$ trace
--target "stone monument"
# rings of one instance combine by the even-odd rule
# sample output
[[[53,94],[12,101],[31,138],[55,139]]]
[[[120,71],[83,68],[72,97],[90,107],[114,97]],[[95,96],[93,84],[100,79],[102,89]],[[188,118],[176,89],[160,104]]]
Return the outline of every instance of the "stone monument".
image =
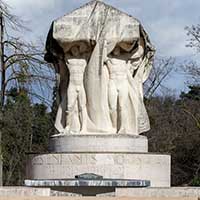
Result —
[[[137,186],[170,187],[170,156],[158,154],[148,153],[148,142],[146,137],[139,134],[150,130],[149,121],[143,99],[143,84],[148,77],[151,69],[155,50],[150,41],[147,34],[139,21],[133,17],[110,6],[101,1],[95,0],[54,21],[51,26],[47,39],[45,60],[54,65],[57,76],[57,95],[58,107],[55,124],[58,133],[50,137],[49,154],[30,154],[27,167],[27,180],[24,182],[29,186],[73,186],[79,184],[65,181],[74,179],[78,175],[87,173],[92,174],[99,175],[103,178],[97,184],[105,186],[112,185],[115,179],[115,186]],[[94,181],[86,186],[93,186]]]

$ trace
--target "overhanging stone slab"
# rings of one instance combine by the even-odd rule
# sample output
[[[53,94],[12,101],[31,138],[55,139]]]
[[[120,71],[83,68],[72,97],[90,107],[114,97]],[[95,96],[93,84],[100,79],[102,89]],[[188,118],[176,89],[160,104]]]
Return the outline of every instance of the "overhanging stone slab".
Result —
[[[146,187],[150,186],[150,181],[146,180],[139,180],[113,179],[94,180],[68,179],[70,180],[25,180],[25,184],[26,186],[37,187],[78,187],[76,186],[83,187],[125,187]]]

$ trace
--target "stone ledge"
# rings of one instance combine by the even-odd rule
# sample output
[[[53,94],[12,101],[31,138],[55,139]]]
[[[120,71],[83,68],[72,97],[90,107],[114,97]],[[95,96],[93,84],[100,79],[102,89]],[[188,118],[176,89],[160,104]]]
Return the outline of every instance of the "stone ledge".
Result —
[[[115,193],[116,196],[121,197],[125,196],[136,197],[175,197],[199,197],[200,199],[200,187],[176,187],[158,188],[151,187],[147,188],[133,188],[135,189],[129,188],[116,188]]]
[[[57,135],[50,137],[49,151],[59,153],[78,152],[111,152],[148,152],[148,141],[146,137],[144,136],[125,135],[121,134],[109,134],[105,135],[99,134],[95,134],[97,135]]]
[[[21,186],[16,187],[12,186],[14,187],[0,187],[0,200],[2,199],[2,196],[7,196],[5,197],[12,196],[51,196],[51,189],[49,188],[41,188],[37,187],[39,188],[20,187]]]
[[[68,180],[25,180],[25,184],[26,186],[37,187],[79,187],[121,187],[146,187],[150,186],[150,181],[146,180],[135,180],[111,179],[93,180],[74,179]]]
[[[24,197],[14,196],[12,197],[0,197],[1,200],[199,200],[199,198],[198,197],[180,198],[170,198],[172,197],[166,198],[156,198],[156,199],[152,197],[147,198],[135,197],[119,197],[121,198],[113,197]]]
[[[138,188],[132,189],[128,188],[124,189],[120,188],[116,188],[115,192],[111,193],[102,194],[98,194],[97,197],[83,197],[75,193],[63,192],[52,190],[50,192],[50,188],[15,187],[0,187],[0,200],[21,200],[19,199],[26,200],[38,200],[42,199],[47,200],[84,200],[102,200],[106,199],[111,200],[164,200],[200,200],[200,187],[183,187],[161,188]],[[51,196],[59,196],[57,197],[49,197]],[[64,195],[66,197],[60,197]]]

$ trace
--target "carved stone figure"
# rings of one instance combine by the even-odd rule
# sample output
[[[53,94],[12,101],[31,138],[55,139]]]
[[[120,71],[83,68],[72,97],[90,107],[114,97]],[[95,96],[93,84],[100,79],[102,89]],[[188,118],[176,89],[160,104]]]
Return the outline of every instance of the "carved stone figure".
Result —
[[[143,100],[143,83],[147,79],[150,72],[155,51],[146,33],[138,20],[108,5],[101,1],[92,1],[80,8],[54,21],[49,32],[46,45],[47,52],[46,56],[46,60],[54,64],[57,73],[58,95],[58,109],[55,126],[60,134],[76,133],[85,134],[127,134],[138,135],[143,132],[148,131],[150,127],[148,117]],[[83,44],[87,44],[85,48]]]
[[[119,118],[120,124],[119,129],[116,133],[126,133],[127,114],[126,109],[127,111],[126,105],[127,107],[128,93],[128,87],[127,70],[128,72],[127,64],[127,60],[121,55],[120,54],[120,47],[116,47],[113,52],[109,57],[108,55],[108,60],[106,61],[106,65],[108,69],[109,73],[108,97],[111,116],[114,127],[117,127],[117,113],[120,117],[120,120]],[[119,103],[119,107],[117,106]]]
[[[141,63],[144,51],[142,46],[140,44],[135,50],[134,48],[131,52],[127,52],[123,53],[122,54],[120,46],[115,47],[113,51],[108,57],[105,63],[108,69],[109,75],[108,97],[109,105],[113,127],[117,128],[117,133],[123,134],[127,134],[129,133],[127,129],[128,125],[128,106],[129,90],[133,90],[132,89],[129,85],[128,74],[132,74],[134,77],[134,73],[136,69],[137,70]]]
[[[86,96],[83,82],[85,69],[87,65],[87,61],[85,57],[84,52],[82,54],[79,47],[77,44],[77,46],[73,46],[71,49],[71,55],[69,54],[65,54],[65,59],[66,65],[69,71],[69,82],[67,90],[67,106],[66,115],[67,113],[65,133],[70,133],[71,129],[70,129],[72,122],[73,119],[76,112],[75,111],[76,105],[78,109],[78,116],[77,116],[80,120],[80,133],[83,133],[87,131],[87,119],[86,100]]]

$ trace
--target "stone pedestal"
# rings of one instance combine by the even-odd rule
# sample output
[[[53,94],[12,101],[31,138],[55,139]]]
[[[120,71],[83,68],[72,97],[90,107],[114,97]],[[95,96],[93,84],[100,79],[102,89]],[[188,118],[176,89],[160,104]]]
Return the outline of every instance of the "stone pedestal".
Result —
[[[90,152],[94,153],[95,152],[101,153],[106,152],[106,153],[113,152],[117,153],[128,152],[138,152],[147,153],[148,151],[148,141],[146,137],[144,136],[125,135],[119,134],[114,134],[116,135],[110,134],[105,135],[97,134],[93,135],[89,134],[91,135],[64,135],[54,136],[50,138],[49,151],[51,152],[62,153],[77,152],[81,153]]]
[[[49,154],[29,154],[28,156],[26,184],[28,186],[44,186],[48,187],[52,186],[57,187],[58,186],[52,183],[60,183],[61,180],[69,181],[69,180],[73,181],[76,175],[87,173],[94,173],[103,176],[103,179],[110,181],[117,180],[142,180],[150,181],[151,187],[170,187],[170,166],[171,164],[170,155],[157,154],[153,153],[148,153],[148,149],[147,138],[143,136],[119,135],[115,135],[63,135],[55,136],[50,139]],[[116,187],[122,188],[131,186],[124,186],[116,185]],[[64,191],[68,187],[69,191],[71,191],[70,187],[66,185]],[[48,183],[50,185],[42,185]],[[99,187],[101,187],[100,183]],[[105,190],[105,186],[103,186]]]
[[[56,154],[29,155],[29,161],[27,167],[27,179],[47,180],[50,179],[73,179],[76,175],[86,173],[92,173],[97,174],[102,176],[106,179],[128,179],[151,180],[151,187],[170,187],[170,156],[168,155],[137,153],[59,153]]]

